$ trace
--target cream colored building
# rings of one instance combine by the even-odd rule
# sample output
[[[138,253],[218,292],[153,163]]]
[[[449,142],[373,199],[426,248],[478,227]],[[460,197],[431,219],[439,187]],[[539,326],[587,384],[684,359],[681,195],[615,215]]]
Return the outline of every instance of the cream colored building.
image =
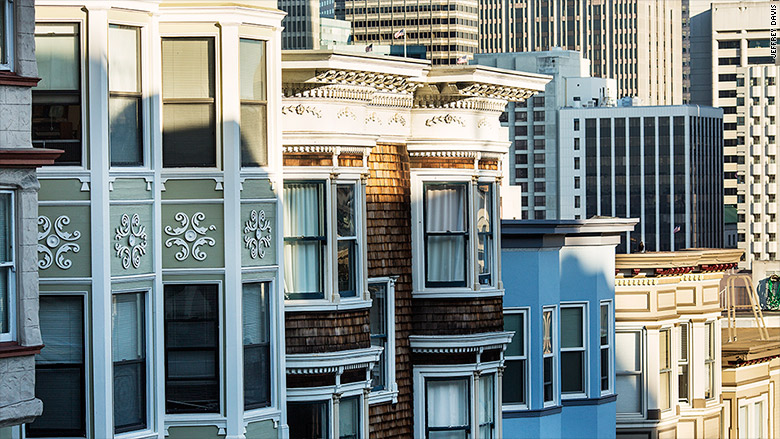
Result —
[[[721,3],[712,5],[711,13],[712,17],[712,105],[724,109],[724,204],[737,210],[737,246],[745,251],[745,261],[741,264],[742,268],[751,268],[754,261],[768,261],[776,270],[780,270],[778,259],[778,206],[777,115],[780,108],[777,91],[777,81],[780,76],[780,67],[776,65],[772,55],[770,21],[771,2]]]
[[[739,249],[692,249],[674,252],[639,253],[616,256],[615,322],[617,417],[617,437],[682,438],[722,438],[721,362],[721,345],[719,284],[726,271],[735,267],[742,253]]]

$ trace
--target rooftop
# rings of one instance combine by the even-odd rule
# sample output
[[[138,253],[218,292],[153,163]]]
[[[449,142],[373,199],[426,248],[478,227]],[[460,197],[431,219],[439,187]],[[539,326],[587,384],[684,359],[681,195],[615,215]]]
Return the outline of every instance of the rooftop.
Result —
[[[722,362],[723,366],[735,366],[737,367],[750,364],[760,360],[765,360],[780,356],[780,328],[776,327],[768,328],[769,336],[769,340],[761,340],[758,328],[736,328],[737,340],[732,342],[728,342],[728,328],[722,330]]]

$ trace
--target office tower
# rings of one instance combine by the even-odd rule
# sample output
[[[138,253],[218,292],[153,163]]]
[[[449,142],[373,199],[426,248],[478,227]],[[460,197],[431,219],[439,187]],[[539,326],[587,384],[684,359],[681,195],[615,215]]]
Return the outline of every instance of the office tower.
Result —
[[[724,233],[722,199],[722,110],[713,108],[686,105],[682,106],[631,106],[599,108],[564,108],[559,111],[559,182],[561,218],[588,218],[596,216],[640,218],[640,222],[629,236],[625,236],[617,251],[671,251],[696,247],[722,247]]]
[[[559,219],[558,158],[559,154],[558,131],[558,109],[567,106],[592,106],[615,105],[616,88],[614,80],[589,77],[590,62],[577,51],[565,51],[561,49],[541,52],[527,52],[500,54],[479,54],[474,58],[477,64],[550,75],[553,79],[545,86],[545,91],[524,102],[510,103],[507,108],[505,124],[509,129],[510,148],[508,176],[510,185],[521,186],[522,195],[522,214],[522,219]]]
[[[540,51],[558,47],[582,52],[583,56],[591,60],[591,73],[593,77],[616,78],[619,96],[637,96],[647,105],[677,105],[683,102],[682,7],[680,0],[483,0],[480,7],[480,51],[490,53]]]
[[[464,0],[456,3],[448,0],[433,0],[428,2],[380,0],[336,0],[335,9],[335,18],[353,22],[354,42],[366,44],[415,45],[424,46],[427,51],[427,57],[434,65],[466,63],[478,50],[478,0]]]
[[[282,32],[282,49],[290,50],[301,49],[320,49],[320,28],[321,4],[320,0],[278,0],[278,8],[288,14],[283,20],[282,24],[284,28]],[[324,1],[323,7],[327,14],[333,8]]]
[[[777,229],[778,201],[777,126],[778,105],[777,82],[780,72],[772,53],[770,18],[773,10],[772,2],[719,3],[713,4],[709,13],[711,20],[709,43],[711,61],[709,71],[700,68],[692,79],[694,83],[703,82],[710,87],[703,87],[693,95],[699,100],[704,100],[707,92],[713,105],[722,107],[724,112],[724,203],[728,209],[735,209],[737,220],[737,246],[746,252],[742,268],[752,268],[755,262],[768,263],[779,270]],[[693,65],[702,65],[694,59]],[[707,40],[702,37],[704,48]]]

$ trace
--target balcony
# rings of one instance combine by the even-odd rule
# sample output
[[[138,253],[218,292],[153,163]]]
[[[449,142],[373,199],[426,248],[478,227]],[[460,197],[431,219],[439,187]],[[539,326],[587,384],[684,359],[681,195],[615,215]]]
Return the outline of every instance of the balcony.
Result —
[[[751,86],[751,96],[761,96],[762,92],[762,87],[760,86]]]
[[[777,223],[775,222],[768,222],[767,225],[766,229],[767,233],[776,233],[777,231]]]
[[[762,114],[762,107],[758,105],[752,105],[750,108],[750,115],[754,117],[763,115]]]
[[[760,223],[751,223],[750,226],[750,233],[753,234],[757,234],[762,232],[762,224]]]
[[[766,86],[765,91],[765,95],[768,96],[776,96],[776,86],[774,85],[770,85],[772,86]]]
[[[775,163],[771,164],[767,164],[766,167],[766,174],[769,175],[776,175],[777,173],[777,164]]]
[[[773,156],[777,154],[777,145],[775,144],[767,144],[765,150],[766,148],[766,155],[769,156]]]
[[[769,136],[774,136],[776,133],[776,126],[774,125],[766,125],[766,135]]]
[[[761,214],[763,209],[763,205],[760,203],[753,203],[751,209],[751,213],[754,214]]]
[[[770,116],[776,116],[776,106],[772,105],[767,105],[765,108],[765,115]]]
[[[767,213],[772,214],[776,214],[778,209],[777,208],[777,203],[769,203],[767,206]]]
[[[759,164],[752,164],[751,167],[751,174],[756,176],[761,175],[763,170],[761,165]]]
[[[751,194],[758,195],[762,193],[762,184],[758,183],[753,183],[751,189]]]
[[[766,185],[766,193],[769,194],[777,194],[777,186],[778,185],[769,183],[769,184]]]
[[[772,241],[767,243],[767,252],[770,253],[777,253],[778,244],[776,241]]]

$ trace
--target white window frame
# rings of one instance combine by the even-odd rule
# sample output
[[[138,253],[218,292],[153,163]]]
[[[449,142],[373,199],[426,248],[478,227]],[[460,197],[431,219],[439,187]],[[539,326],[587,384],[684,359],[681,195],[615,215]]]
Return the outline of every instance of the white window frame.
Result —
[[[386,284],[386,314],[385,319],[387,326],[386,334],[387,336],[386,347],[384,352],[385,368],[385,378],[386,388],[378,391],[371,391],[369,395],[369,404],[373,404],[390,401],[397,403],[398,389],[396,379],[395,334],[395,277],[368,278],[368,284]]]
[[[710,395],[708,396],[705,388],[705,400],[714,400],[720,393],[717,389],[717,381],[718,369],[716,354],[718,352],[717,347],[718,346],[717,341],[718,332],[716,329],[716,320],[710,320],[705,322],[704,327],[705,331],[710,331],[710,345],[705,347],[704,363],[705,369],[705,375],[708,364],[710,368],[709,375],[704,378],[710,382],[711,390]],[[709,357],[711,351],[713,357]]]
[[[270,400],[268,405],[254,408],[247,408],[244,401],[244,409],[245,417],[250,416],[263,415],[270,410],[275,410],[276,406],[276,375],[278,367],[276,363],[276,355],[275,351],[277,346],[275,335],[275,301],[274,299],[276,284],[273,278],[266,278],[244,277],[241,282],[242,292],[242,308],[241,312],[242,320],[242,338],[243,336],[243,289],[246,284],[266,284],[268,291],[268,322],[269,328],[268,332],[269,342],[269,362],[270,366],[269,377],[269,384]],[[244,367],[245,362],[243,358],[246,347],[242,340],[241,346],[242,356],[242,370],[245,375],[247,372]],[[241,383],[242,389],[245,389],[244,377],[242,376]]]
[[[542,309],[542,329],[541,333],[542,349],[541,387],[542,395],[543,407],[550,407],[558,405],[560,397],[559,393],[560,385],[560,376],[558,363],[559,359],[559,319],[557,315],[557,306],[544,306]],[[544,359],[552,357],[552,370],[551,374],[552,380],[552,393],[553,399],[549,401],[544,401]],[[552,341],[551,353],[547,354],[544,353],[544,313],[550,311],[551,313],[551,324],[550,328]]]
[[[495,428],[495,437],[501,437],[501,405],[498,400],[500,393],[500,381],[498,373],[499,361],[474,364],[452,365],[430,365],[414,366],[413,371],[414,419],[414,438],[426,438],[425,434],[427,422],[427,406],[426,381],[431,378],[436,379],[452,379],[465,378],[469,380],[469,418],[470,426],[468,438],[478,438],[479,424],[479,389],[477,380],[479,375],[494,374],[494,400],[493,404]]]
[[[504,308],[504,315],[511,314],[523,315],[523,338],[519,340],[516,331],[511,342],[517,341],[523,345],[523,355],[519,356],[508,356],[505,351],[504,361],[519,361],[524,361],[523,372],[524,370],[524,397],[525,403],[504,403],[502,397],[502,410],[512,411],[517,410],[526,410],[530,407],[529,402],[530,398],[529,361],[528,349],[530,344],[529,341],[529,322],[530,308],[526,307],[516,308]],[[506,377],[506,368],[503,373]]]
[[[154,345],[155,341],[152,327],[153,323],[153,308],[151,288],[142,288],[138,289],[118,289],[112,291],[112,300],[114,295],[127,294],[142,294],[144,298],[144,308],[143,312],[144,322],[145,361],[146,399],[146,429],[134,430],[113,434],[117,438],[131,438],[153,434],[155,430],[155,422],[153,417],[156,409],[155,402],[154,378],[151,372],[154,370],[154,362],[153,353],[151,349]],[[111,361],[112,367],[112,378],[113,376],[113,361]]]
[[[563,393],[562,384],[563,365],[561,365],[561,371],[560,375],[561,385],[561,399],[570,399],[587,398],[589,394],[590,366],[588,322],[589,322],[588,306],[588,302],[562,302],[560,306],[561,310],[561,317],[559,317],[559,326],[558,333],[562,334],[560,327],[562,320],[563,309],[567,308],[571,309],[580,308],[582,325],[581,331],[582,341],[582,347],[564,348],[560,340],[559,344],[561,357],[564,352],[582,352],[582,380],[583,388],[581,392],[573,392]]]
[[[329,429],[329,439],[338,439],[339,431],[339,404],[341,399],[355,396],[359,396],[360,424],[360,439],[368,439],[369,435],[369,419],[368,401],[364,394],[365,382],[360,382],[345,384],[337,387],[331,386],[327,386],[307,388],[288,388],[287,391],[286,403],[301,403],[326,402],[328,407]],[[334,396],[336,392],[340,395],[338,397]],[[286,405],[284,410],[287,411]]]
[[[658,332],[659,348],[658,356],[659,354],[659,390],[661,390],[662,382],[661,377],[664,373],[668,375],[668,387],[667,392],[669,400],[668,403],[669,407],[663,408],[665,402],[660,399],[660,393],[658,402],[659,408],[663,411],[667,411],[674,408],[676,399],[673,393],[674,385],[673,381],[677,375],[673,373],[674,369],[675,361],[673,337],[673,332],[671,327],[666,326],[661,328]],[[663,349],[667,349],[667,354],[668,367],[664,367],[664,365],[660,363],[661,356],[661,352]],[[667,335],[667,346],[663,346],[661,343],[661,334],[665,332]]]
[[[751,398],[740,399],[737,412],[738,418],[736,433],[738,438],[761,438],[755,430],[757,418],[765,424],[762,426],[763,434],[767,434],[770,430],[769,419],[769,403],[767,393],[762,393],[761,395]],[[744,422],[747,428],[747,432],[740,431],[740,425],[743,424],[739,418],[743,407],[747,413],[747,418]],[[758,404],[761,404],[761,413],[756,413]]]
[[[15,203],[16,199],[14,191],[10,190],[0,190],[0,195],[6,194],[9,195],[9,222],[8,227],[9,251],[9,262],[0,262],[0,268],[8,268],[7,291],[8,332],[0,332],[0,342],[8,342],[16,340],[17,333],[16,280],[16,213]]]
[[[14,5],[13,0],[0,0],[0,6],[3,10],[4,16],[4,23],[0,23],[4,27],[3,32],[3,38],[0,42],[0,49],[2,49],[2,53],[5,57],[5,60],[0,58],[0,71],[14,71],[14,51],[15,47],[14,40],[14,20],[15,22]]]
[[[678,396],[677,400],[679,404],[689,405],[691,400],[691,394],[690,390],[691,386],[691,363],[690,359],[691,351],[691,323],[686,321],[681,323],[677,329],[678,338],[677,336],[679,357],[677,359],[677,370]],[[686,396],[684,399],[682,396],[681,388],[679,384],[679,377],[683,375],[682,373],[683,367],[687,367],[686,373],[687,377],[686,383],[687,387],[686,392]],[[686,331],[686,338],[683,340],[682,334],[684,327]],[[684,349],[686,354],[684,359],[682,354]],[[685,346],[683,346],[683,342],[685,342]]]
[[[422,298],[492,297],[503,296],[504,292],[501,282],[501,266],[499,256],[500,241],[498,212],[500,195],[500,186],[493,175],[487,172],[475,176],[472,170],[463,173],[453,169],[427,169],[423,170],[412,170],[411,182],[412,214],[413,297]],[[425,202],[425,186],[429,184],[466,184],[466,274],[465,287],[426,287]],[[493,248],[490,253],[492,265],[490,285],[479,285],[477,244],[478,234],[476,224],[478,215],[477,208],[477,185],[487,183],[492,184],[492,206],[491,219]]]
[[[601,307],[607,307],[608,316],[607,323],[607,345],[601,344],[600,335],[599,336],[599,389],[602,396],[614,394],[614,380],[615,376],[614,367],[614,336],[615,332],[614,327],[614,318],[612,302],[611,300],[604,300],[600,302],[599,311],[599,330],[600,328]],[[607,377],[608,383],[607,389],[601,389],[601,351],[605,349],[609,350],[608,351],[607,359],[608,363]]]
[[[617,419],[645,419],[647,408],[647,383],[646,372],[647,368],[646,359],[646,337],[645,330],[640,327],[616,327],[615,334],[620,333],[630,333],[638,336],[637,355],[640,369],[632,371],[621,371],[617,370],[617,365],[615,365],[615,383],[617,380],[618,375],[627,375],[638,376],[639,387],[637,396],[640,407],[639,412],[616,412]]]
[[[325,241],[326,250],[322,265],[323,279],[323,299],[289,299],[285,297],[285,307],[293,308],[297,311],[312,311],[369,308],[371,304],[370,296],[368,292],[365,207],[365,186],[357,172],[351,174],[341,173],[338,178],[331,178],[330,167],[326,172],[316,169],[310,171],[292,172],[285,174],[285,182],[315,182],[322,183],[324,189]],[[355,186],[354,198],[356,233],[357,237],[356,268],[356,296],[342,298],[338,292],[337,265],[337,230],[336,221],[337,213],[336,196],[336,185],[350,184]],[[279,257],[284,258],[283,254]]]

